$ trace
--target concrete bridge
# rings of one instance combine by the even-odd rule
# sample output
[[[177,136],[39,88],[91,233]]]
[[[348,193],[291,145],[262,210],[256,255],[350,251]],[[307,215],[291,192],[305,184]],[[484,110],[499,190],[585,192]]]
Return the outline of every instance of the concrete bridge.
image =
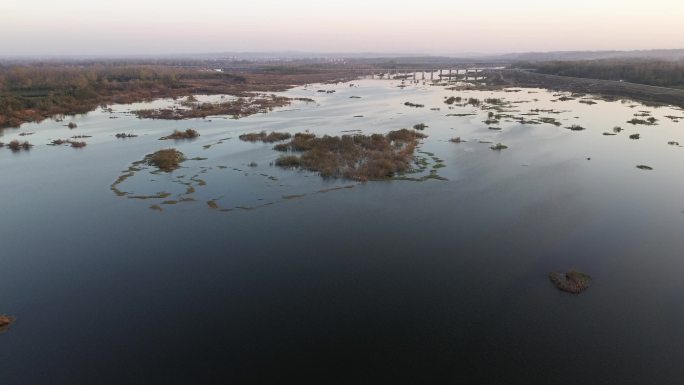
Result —
[[[425,80],[428,78],[433,81],[436,79],[459,77],[465,80],[479,78],[485,76],[488,71],[500,67],[490,67],[484,66],[480,67],[476,67],[456,66],[458,67],[434,68],[397,68],[375,69],[370,69],[362,70],[371,78],[386,78],[390,79],[399,77],[407,79],[418,80]]]

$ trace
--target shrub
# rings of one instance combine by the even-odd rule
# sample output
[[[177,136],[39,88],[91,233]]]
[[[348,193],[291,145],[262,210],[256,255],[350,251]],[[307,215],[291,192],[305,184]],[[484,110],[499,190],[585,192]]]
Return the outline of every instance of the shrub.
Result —
[[[86,146],[87,145],[86,142],[80,141],[67,141],[70,143],[71,147],[78,148],[82,148]]]
[[[301,163],[299,157],[294,155],[283,155],[278,158],[275,162],[276,165],[285,168],[292,168],[299,167]]]
[[[25,141],[21,142],[17,140],[13,140],[7,144],[7,147],[13,151],[28,150],[33,146],[27,141]]]
[[[192,129],[185,129],[187,130],[183,131],[174,130],[173,133],[167,136],[160,138],[160,140],[167,140],[171,139],[176,140],[188,139],[192,139],[200,136],[200,135],[196,130]]]
[[[183,153],[175,149],[163,149],[149,155],[145,159],[145,163],[156,167],[163,171],[168,172],[172,171],[178,168],[182,162],[186,159]]]
[[[264,131],[257,133],[251,133],[240,135],[239,138],[240,140],[250,142],[255,142],[260,141],[266,143],[270,143],[287,140],[291,138],[291,134],[287,133],[276,132],[272,132],[268,134]]]

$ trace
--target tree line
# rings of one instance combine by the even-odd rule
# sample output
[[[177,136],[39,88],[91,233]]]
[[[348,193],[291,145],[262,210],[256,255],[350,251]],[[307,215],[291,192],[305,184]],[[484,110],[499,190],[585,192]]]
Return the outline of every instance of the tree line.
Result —
[[[665,87],[684,87],[684,61],[638,60],[625,60],[607,59],[605,60],[575,61],[559,61],[528,63],[518,63],[517,67],[536,69],[538,73],[575,77],[623,81]]]

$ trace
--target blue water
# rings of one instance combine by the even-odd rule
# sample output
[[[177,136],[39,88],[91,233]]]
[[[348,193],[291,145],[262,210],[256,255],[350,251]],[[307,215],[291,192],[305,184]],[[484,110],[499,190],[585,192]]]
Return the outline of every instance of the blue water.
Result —
[[[289,107],[237,120],[223,117],[184,121],[140,120],[124,112],[150,105],[112,106],[113,113],[103,111],[5,130],[0,140],[27,139],[35,145],[28,153],[0,149],[0,310],[18,318],[0,338],[0,384],[259,384],[302,383],[335,384],[395,383],[552,384],[674,384],[684,382],[684,280],[684,178],[684,148],[668,145],[668,141],[684,142],[684,124],[665,117],[684,113],[671,107],[651,108],[628,102],[551,102],[558,97],[542,89],[514,92],[454,91],[422,83],[399,89],[397,80],[359,80],[350,84],[300,86],[283,95],[316,98],[316,103],[297,102]],[[344,131],[383,132],[426,122],[422,151],[434,153],[447,166],[437,171],[445,180],[354,183],[321,179],[313,173],[279,169],[269,164],[280,155],[265,144],[240,142],[239,134],[264,130],[340,135]],[[109,187],[123,171],[155,149],[175,147],[193,159],[171,174],[137,173],[120,185],[134,194],[180,193],[187,187],[174,182],[197,174],[207,185],[195,185],[194,201],[163,206],[162,199],[139,200],[116,196]],[[537,108],[560,110],[561,127],[502,122],[500,133],[485,126],[486,111],[469,106],[449,108],[442,100],[450,95],[518,101],[518,114]],[[555,290],[545,274],[577,267],[593,276],[593,286],[577,297]],[[202,135],[196,141],[175,142],[157,140],[175,129],[196,128]],[[83,150],[46,145],[51,139],[92,134]],[[659,119],[657,126],[632,126],[624,122],[643,109]],[[497,153],[480,141],[502,142],[510,148]],[[133,132],[141,136],[124,140],[113,138],[116,132]],[[603,136],[615,125],[626,129],[615,136]],[[562,128],[578,123],[588,129],[576,132]],[[406,101],[425,104],[425,108],[404,107]],[[62,126],[71,120],[79,125],[74,131]],[[447,141],[457,135],[468,141],[458,144]],[[457,117],[445,114],[471,112],[478,115]],[[637,164],[651,165],[652,171],[638,170]],[[336,89],[334,94],[317,93],[317,89]],[[210,209],[208,200],[215,200],[220,208]],[[164,99],[153,106],[175,103]],[[627,139],[638,131],[640,140]],[[157,203],[164,211],[149,209]]]

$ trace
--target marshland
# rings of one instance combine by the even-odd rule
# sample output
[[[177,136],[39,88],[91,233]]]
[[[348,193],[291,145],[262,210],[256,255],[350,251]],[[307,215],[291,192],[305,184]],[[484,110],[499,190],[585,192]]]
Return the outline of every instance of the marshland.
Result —
[[[456,78],[414,82],[410,73],[366,76],[335,82],[328,73],[270,85],[243,74],[255,89],[246,88],[239,77],[230,77],[229,89],[222,88],[213,74],[198,80],[181,70],[180,85],[161,77],[119,98],[96,86],[98,96],[83,102],[81,114],[62,116],[64,99],[29,114],[14,111],[0,137],[1,204],[0,313],[13,317],[0,337],[0,378],[3,383],[77,383],[83,378],[95,383],[127,383],[129,373],[146,373],[138,378],[204,380],[215,374],[228,381],[249,378],[259,383],[271,371],[294,376],[305,364],[327,372],[371,365],[375,373],[402,373],[404,368],[442,378],[471,377],[486,383],[516,370],[527,379],[548,378],[601,383],[677,378],[684,347],[680,300],[684,219],[684,121],[682,108],[586,93],[463,82]],[[606,360],[625,369],[608,376],[596,362]],[[167,88],[149,91],[157,82],[170,82]]]

